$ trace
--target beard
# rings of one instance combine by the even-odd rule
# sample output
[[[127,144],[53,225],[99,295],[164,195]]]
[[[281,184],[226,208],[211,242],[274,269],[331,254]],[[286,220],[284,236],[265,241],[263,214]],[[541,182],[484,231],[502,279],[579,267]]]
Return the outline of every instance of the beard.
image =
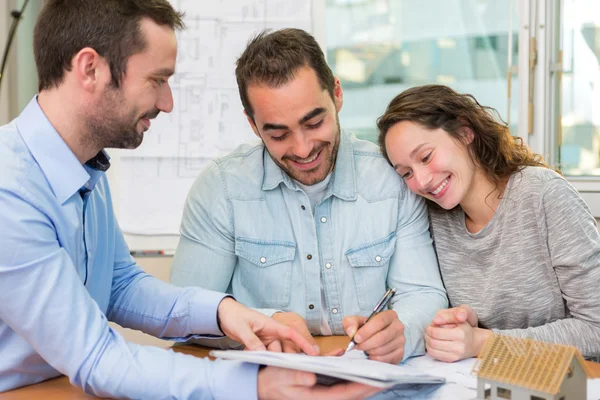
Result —
[[[336,129],[334,142],[322,142],[322,144],[313,150],[305,159],[309,159],[321,151],[323,153],[318,157],[325,157],[315,169],[306,171],[300,171],[289,165],[287,165],[282,162],[288,159],[293,161],[296,157],[286,156],[282,157],[282,161],[277,160],[272,157],[273,161],[293,179],[305,185],[310,186],[322,182],[333,170],[336,162],[340,139],[341,132],[340,128],[338,115],[336,113]]]
[[[158,115],[159,111],[155,109],[141,116],[136,106],[128,109],[123,94],[119,88],[109,88],[104,91],[95,111],[85,116],[87,124],[87,133],[82,138],[85,146],[93,146],[100,149],[109,148],[135,149],[142,143],[144,131],[139,132],[137,127],[142,118],[146,118],[150,119],[154,118]]]

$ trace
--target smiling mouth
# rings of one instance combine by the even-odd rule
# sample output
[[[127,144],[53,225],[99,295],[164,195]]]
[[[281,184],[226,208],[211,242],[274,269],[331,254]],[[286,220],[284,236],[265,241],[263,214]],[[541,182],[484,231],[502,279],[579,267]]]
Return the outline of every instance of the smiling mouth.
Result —
[[[449,183],[450,177],[448,177],[442,181],[436,188],[428,192],[434,196],[438,195],[447,185]]]
[[[295,160],[293,161],[299,164],[309,164],[313,162],[317,159],[320,154],[321,151],[320,151],[316,153],[311,157],[306,159],[301,160]]]
[[[312,170],[318,166],[321,160],[321,156],[326,146],[321,147],[316,153],[309,157],[304,159],[288,159],[295,167],[301,170],[308,171]]]
[[[150,120],[146,118],[143,118],[139,121],[141,121],[143,128],[144,131],[149,129],[150,125]]]

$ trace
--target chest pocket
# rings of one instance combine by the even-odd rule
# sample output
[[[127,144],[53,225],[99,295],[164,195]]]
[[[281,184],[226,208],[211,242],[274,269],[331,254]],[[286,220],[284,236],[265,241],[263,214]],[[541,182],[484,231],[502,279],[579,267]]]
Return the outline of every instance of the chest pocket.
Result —
[[[296,247],[294,243],[281,241],[266,241],[244,238],[236,238],[235,252],[238,257],[238,271],[240,275],[240,283],[250,298],[254,299],[253,303],[256,307],[271,308],[282,308],[288,306],[291,298],[292,264],[295,257]]]
[[[358,300],[358,304],[361,310],[367,310],[371,311],[386,290],[386,283],[390,260],[395,250],[396,236],[395,231],[385,238],[358,246],[347,251],[345,254],[352,269]]]

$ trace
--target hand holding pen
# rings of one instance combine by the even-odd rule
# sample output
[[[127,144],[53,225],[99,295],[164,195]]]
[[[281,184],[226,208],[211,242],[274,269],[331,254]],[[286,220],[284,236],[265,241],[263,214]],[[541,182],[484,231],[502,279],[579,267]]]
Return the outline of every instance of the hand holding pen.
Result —
[[[396,288],[392,288],[387,290],[383,296],[374,308],[372,312],[365,322],[365,324],[369,322],[373,317],[379,313],[386,307],[388,303],[396,293]],[[352,337],[349,344],[346,349],[346,353],[347,352],[353,349],[356,345],[354,339],[355,333]]]
[[[404,326],[393,309],[386,309],[396,293],[396,289],[389,289],[377,304],[368,318],[361,316],[349,316],[344,318],[343,323],[345,332],[351,337],[351,341],[346,351],[350,351],[354,346],[368,354],[369,359],[389,363],[396,364],[403,360],[404,352],[404,347],[406,340],[404,333]]]

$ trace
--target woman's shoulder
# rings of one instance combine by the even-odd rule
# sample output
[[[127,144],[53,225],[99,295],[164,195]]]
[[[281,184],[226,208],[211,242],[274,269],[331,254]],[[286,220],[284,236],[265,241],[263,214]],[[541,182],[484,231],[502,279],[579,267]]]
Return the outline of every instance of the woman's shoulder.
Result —
[[[542,167],[528,166],[517,172],[512,175],[509,181],[508,186],[510,190],[525,193],[542,193],[549,183],[567,184],[567,181],[557,172],[549,168]]]

